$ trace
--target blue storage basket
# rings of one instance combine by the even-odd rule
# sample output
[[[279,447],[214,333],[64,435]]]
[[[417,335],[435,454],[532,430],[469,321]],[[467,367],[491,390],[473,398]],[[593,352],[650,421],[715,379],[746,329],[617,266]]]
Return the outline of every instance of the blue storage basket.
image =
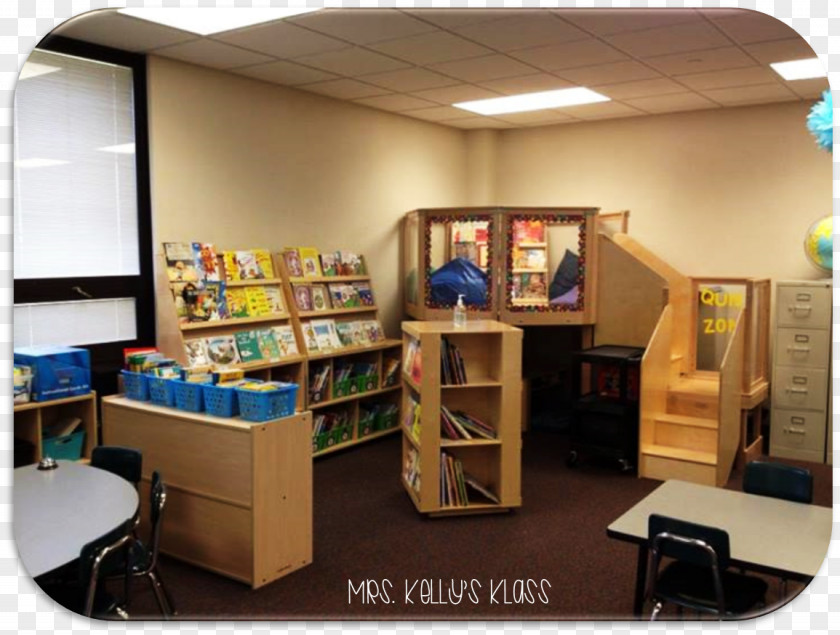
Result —
[[[176,379],[169,380],[175,384],[175,405],[178,409],[193,412],[202,412],[204,408],[203,390],[204,384],[200,383],[188,382]]]
[[[278,386],[278,390],[266,391],[255,391],[236,387],[236,391],[238,395],[240,415],[243,420],[260,422],[294,415],[298,388],[298,384],[275,382],[268,382]]]
[[[148,376],[148,385],[149,399],[153,404],[170,407],[175,407],[175,385],[170,378],[165,378],[152,376]]]
[[[149,397],[148,382],[148,375],[130,371],[122,370],[124,388],[126,396],[131,399],[141,401],[148,401]]]
[[[219,386],[211,384],[202,384],[204,395],[204,404],[206,412],[211,415],[223,417],[235,417],[239,412],[238,399],[235,387],[231,387]]]

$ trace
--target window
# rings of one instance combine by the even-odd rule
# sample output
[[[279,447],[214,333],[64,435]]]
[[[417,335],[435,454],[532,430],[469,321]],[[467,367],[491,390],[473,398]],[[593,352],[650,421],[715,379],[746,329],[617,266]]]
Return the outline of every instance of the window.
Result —
[[[47,39],[30,56],[22,70],[15,94],[14,121],[14,188],[15,346],[50,344],[85,346],[91,351],[94,372],[116,373],[123,347],[155,343],[146,113],[145,57],[56,37]]]

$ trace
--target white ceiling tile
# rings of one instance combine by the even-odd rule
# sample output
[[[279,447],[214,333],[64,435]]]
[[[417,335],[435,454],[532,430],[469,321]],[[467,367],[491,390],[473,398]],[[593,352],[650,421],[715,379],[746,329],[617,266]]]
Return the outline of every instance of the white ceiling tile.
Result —
[[[723,34],[708,22],[703,21],[668,26],[642,31],[607,36],[606,40],[610,43],[633,56],[643,58],[666,54],[714,48],[732,44]]]
[[[501,94],[480,87],[467,84],[462,84],[456,86],[426,90],[413,93],[417,97],[445,105],[467,101],[498,97]]]
[[[363,76],[364,81],[382,87],[399,92],[410,92],[452,85],[461,83],[457,80],[422,68],[408,68]]]
[[[502,52],[507,52],[536,46],[556,44],[577,40],[586,39],[588,35],[574,26],[561,20],[548,11],[536,11],[519,16],[456,28],[456,33],[481,44]]]
[[[507,95],[521,94],[566,88],[573,86],[572,83],[549,74],[543,73],[535,73],[537,74],[499,79],[479,83],[481,87]]]
[[[284,85],[296,85],[323,81],[336,78],[333,74],[299,65],[292,62],[279,61],[236,69],[232,72],[249,77]]]
[[[793,60],[817,57],[817,55],[810,46],[806,40],[801,37],[788,39],[747,45],[743,46],[746,51],[760,62],[765,63],[770,63]]]
[[[143,52],[162,47],[198,39],[194,34],[120,14],[113,10],[90,12],[76,16],[58,26],[51,34],[78,39],[96,44],[118,48],[132,52]]]
[[[545,125],[553,123],[568,122],[575,120],[570,115],[554,109],[549,109],[545,110],[495,115],[496,118],[509,123],[524,125]]]
[[[463,119],[450,120],[445,122],[446,125],[465,129],[483,129],[487,128],[494,129],[512,128],[515,125],[489,117],[470,117]]]
[[[278,21],[267,24],[241,29],[235,31],[213,35],[211,39],[236,45],[243,48],[260,52],[279,58],[291,58],[348,48],[348,43],[313,32],[285,21]]]
[[[271,57],[207,39],[200,39],[155,50],[154,54],[187,62],[224,70],[237,67],[257,64],[272,61]]]
[[[716,108],[720,106],[696,93],[689,92],[685,93],[638,98],[626,100],[625,103],[635,108],[651,113],[661,113]]]
[[[334,73],[353,77],[363,75],[409,67],[406,63],[360,48],[356,47],[349,49],[345,49],[308,56],[295,59],[300,63]]]
[[[621,62],[570,69],[566,69],[558,73],[561,77],[579,85],[590,86],[636,80],[648,79],[662,77],[657,71],[637,61],[627,61]]]
[[[473,118],[475,114],[460,109],[449,106],[437,106],[430,108],[424,108],[416,110],[412,110],[407,113],[414,117],[430,121],[446,121],[456,119]]]
[[[431,65],[430,68],[444,74],[469,82],[477,82],[521,75],[531,74],[535,72],[533,68],[504,55],[499,54]]]
[[[434,103],[408,95],[389,95],[365,98],[356,100],[353,102],[360,104],[380,109],[397,112],[408,111],[417,109],[433,107]]]
[[[454,29],[468,25],[501,19],[510,15],[508,11],[497,9],[475,8],[456,9],[428,9],[418,8],[416,9],[406,9],[402,11],[419,19],[429,22],[446,29]]]
[[[734,46],[675,54],[649,58],[644,61],[665,74],[671,76],[683,75],[755,66],[756,62],[739,48]]]
[[[788,88],[796,93],[800,97],[806,99],[816,99],[820,98],[823,92],[829,89],[829,84],[827,78],[819,78],[815,79],[801,80],[783,82]]]
[[[591,120],[645,114],[638,110],[623,103],[611,101],[563,108],[562,112],[574,117],[587,120]]]
[[[550,46],[532,48],[511,53],[513,57],[546,71],[560,71],[571,68],[598,65],[627,60],[628,56],[612,47],[595,39],[586,40]]]
[[[798,37],[798,33],[790,26],[775,17],[758,11],[743,10],[736,13],[718,14],[710,11],[709,16],[714,22],[719,27],[738,43],[745,44]]]
[[[426,34],[379,43],[368,47],[385,54],[419,65],[425,65],[482,56],[492,54],[492,50],[447,32],[439,31]]]
[[[351,79],[341,79],[304,85],[301,89],[321,94],[340,99],[353,99],[388,94],[387,90]]]
[[[770,83],[781,78],[769,68],[762,66],[753,66],[749,67],[709,72],[675,76],[676,81],[694,90],[700,90]]]
[[[656,95],[685,92],[685,87],[667,78],[653,79],[629,82],[600,86],[596,87],[597,92],[607,96],[615,100],[619,100]]]
[[[554,11],[557,15],[590,32],[601,36],[660,27],[701,20],[698,15],[693,9],[641,9],[562,9]]]
[[[724,88],[702,91],[702,94],[720,104],[728,106],[784,101],[798,100],[798,96],[779,83],[729,88]]]
[[[324,10],[305,14],[293,19],[294,23],[330,36],[358,44],[368,44],[380,41],[404,37],[435,30],[434,26],[399,11],[372,9],[340,9]]]

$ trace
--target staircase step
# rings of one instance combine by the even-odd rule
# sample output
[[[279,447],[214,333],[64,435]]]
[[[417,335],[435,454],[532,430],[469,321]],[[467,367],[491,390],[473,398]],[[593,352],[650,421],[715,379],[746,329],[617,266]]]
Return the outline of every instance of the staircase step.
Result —
[[[670,413],[664,413],[655,416],[655,420],[658,422],[682,426],[691,427],[702,428],[714,430],[718,430],[718,421],[713,418],[699,417]]]
[[[710,397],[718,397],[719,393],[719,377],[717,375],[708,378],[688,377],[681,377],[672,383],[669,387],[669,393],[674,393],[687,394]]]
[[[643,444],[641,448],[642,454],[664,458],[677,460],[713,466],[717,465],[717,458],[715,453],[707,452],[654,444]]]
[[[716,419],[705,418],[667,413],[655,416],[653,443],[657,445],[713,453],[718,451],[718,423]]]

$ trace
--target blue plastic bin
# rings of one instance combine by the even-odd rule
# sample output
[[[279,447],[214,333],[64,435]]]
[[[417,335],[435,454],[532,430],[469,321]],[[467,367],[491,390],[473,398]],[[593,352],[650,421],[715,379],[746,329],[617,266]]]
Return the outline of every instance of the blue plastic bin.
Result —
[[[148,385],[149,399],[153,404],[170,407],[175,407],[175,385],[170,378],[165,378],[152,376],[148,376]]]
[[[175,405],[177,409],[193,412],[203,412],[204,408],[204,391],[203,389],[205,384],[185,381],[176,379],[169,380],[175,385]]]
[[[204,401],[205,411],[211,415],[223,417],[235,417],[239,412],[238,397],[235,387],[230,386],[228,387],[209,384],[201,384],[204,392]]]
[[[279,390],[267,391],[256,391],[235,387],[238,396],[240,413],[241,418],[248,421],[260,422],[294,415],[298,388],[298,384],[277,382],[267,382],[279,387]]]
[[[148,380],[149,376],[144,374],[125,370],[122,370],[123,382],[126,396],[131,399],[141,401],[148,401],[149,397]]]

